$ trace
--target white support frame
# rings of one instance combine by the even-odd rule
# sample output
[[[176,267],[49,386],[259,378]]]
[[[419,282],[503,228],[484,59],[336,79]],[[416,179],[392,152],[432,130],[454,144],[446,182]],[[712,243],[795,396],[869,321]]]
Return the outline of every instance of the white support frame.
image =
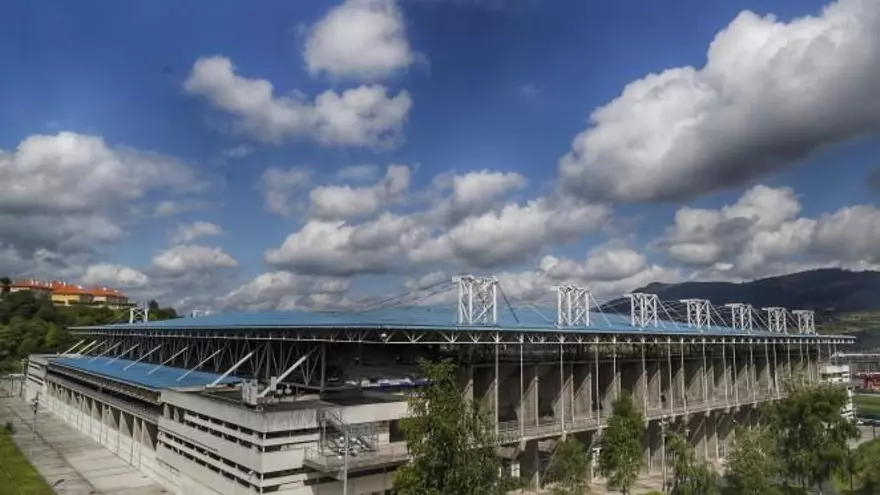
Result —
[[[776,333],[787,333],[787,309],[782,307],[768,307],[762,309],[767,312],[768,317],[767,321],[768,331]]]
[[[679,302],[686,304],[687,322],[688,327],[693,327],[699,329],[707,329],[712,327],[712,306],[710,301],[706,299],[683,299]]]
[[[803,334],[815,334],[815,312],[811,310],[795,310],[790,312],[797,318],[798,333]]]
[[[458,312],[457,325],[496,325],[498,320],[497,294],[499,281],[494,277],[478,277],[471,275],[463,275],[452,279],[458,286]]]
[[[141,302],[136,305],[129,308],[129,324],[142,323],[147,323],[149,320],[149,305],[145,303]]]
[[[750,304],[742,303],[730,303],[725,305],[725,307],[730,309],[732,327],[736,330],[748,331],[751,332],[754,328],[753,308]]]
[[[659,298],[656,294],[642,293],[632,293],[625,296],[630,299],[630,308],[631,324],[636,327],[643,328],[650,326],[657,327],[659,323],[658,312]]]
[[[588,287],[572,285],[560,285],[552,288],[557,294],[557,321],[556,325],[559,327],[590,326],[590,303],[591,293]]]

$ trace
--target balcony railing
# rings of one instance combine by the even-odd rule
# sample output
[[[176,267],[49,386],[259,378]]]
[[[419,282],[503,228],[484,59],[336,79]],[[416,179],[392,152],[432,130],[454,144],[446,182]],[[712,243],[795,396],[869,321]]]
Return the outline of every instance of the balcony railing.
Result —
[[[328,473],[341,471],[346,465],[349,471],[361,469],[366,469],[399,464],[405,461],[410,457],[405,442],[395,442],[395,443],[376,445],[374,449],[369,451],[353,452],[350,448],[347,461],[342,452],[335,452],[329,449],[318,447],[305,448],[303,464],[307,466],[322,472]]]

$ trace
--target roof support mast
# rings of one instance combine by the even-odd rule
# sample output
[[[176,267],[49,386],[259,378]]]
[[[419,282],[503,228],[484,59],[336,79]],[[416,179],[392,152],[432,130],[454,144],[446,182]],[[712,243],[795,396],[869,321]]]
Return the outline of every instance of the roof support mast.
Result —
[[[731,325],[735,330],[746,331],[752,331],[754,326],[753,313],[753,308],[751,305],[743,303],[731,303],[724,306],[729,308],[731,313]]]
[[[791,312],[797,319],[798,331],[802,334],[815,334],[815,321],[814,323],[815,312],[811,310],[795,310]]]
[[[149,320],[149,305],[145,303],[141,302],[134,306],[129,309],[129,324],[140,323],[147,323]]]
[[[631,324],[636,327],[643,328],[649,326],[658,327],[658,308],[659,298],[656,294],[640,293],[634,293],[625,295],[630,299]]]
[[[688,327],[700,329],[707,329],[711,327],[712,323],[712,319],[711,315],[712,309],[711,302],[706,299],[684,299],[679,301],[686,305]]]
[[[786,318],[787,310],[782,307],[768,307],[763,309],[768,313],[768,331],[778,333],[787,333],[787,327]]]
[[[458,286],[458,306],[457,325],[496,325],[498,320],[497,302],[498,284],[498,279],[494,277],[478,277],[471,275],[463,275],[452,279]]]
[[[582,286],[569,285],[553,286],[553,290],[557,292],[557,327],[576,326],[590,326],[590,300],[591,296],[590,289]]]

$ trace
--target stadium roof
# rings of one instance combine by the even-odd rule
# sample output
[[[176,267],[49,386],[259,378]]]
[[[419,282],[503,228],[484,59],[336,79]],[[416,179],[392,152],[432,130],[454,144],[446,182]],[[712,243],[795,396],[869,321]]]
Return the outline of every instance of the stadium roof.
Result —
[[[180,379],[188,370],[174,367],[162,366],[150,373],[158,365],[151,363],[139,362],[135,363],[131,360],[119,359],[104,356],[95,358],[87,356],[79,357],[58,357],[50,358],[51,363],[137,386],[154,390],[159,390],[177,387],[200,387],[210,384],[222,375],[214,373],[195,371]],[[233,384],[241,381],[239,377],[229,376],[221,380],[218,384]]]
[[[606,334],[611,333],[632,334],[715,335],[772,336],[777,337],[781,334],[756,329],[750,332],[718,326],[700,330],[678,321],[660,320],[658,326],[641,328],[631,324],[629,317],[615,313],[592,311],[589,326],[568,327],[560,328],[555,325],[556,309],[531,307],[509,309],[498,307],[498,325],[459,325],[455,323],[456,313],[455,308],[441,307],[415,306],[383,308],[374,310],[320,311],[291,311],[218,313],[205,316],[146,322],[77,327],[73,330],[128,330],[132,329],[177,330],[304,329],[373,329],[447,331],[452,330],[553,332]],[[811,337],[794,331],[786,335],[794,337]]]

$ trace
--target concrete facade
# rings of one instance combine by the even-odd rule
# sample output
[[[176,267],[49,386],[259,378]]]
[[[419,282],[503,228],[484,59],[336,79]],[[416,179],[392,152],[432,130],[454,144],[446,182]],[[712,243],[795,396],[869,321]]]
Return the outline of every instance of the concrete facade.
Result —
[[[29,397],[40,389],[43,403],[59,417],[175,493],[191,495],[260,493],[341,495],[345,483],[348,495],[382,493],[393,488],[393,470],[408,458],[398,420],[406,414],[405,393],[399,390],[301,391],[255,408],[243,404],[240,390],[130,390],[121,384],[101,383],[53,366],[50,359],[35,356],[29,364],[27,386]],[[783,396],[785,381],[799,379],[818,383],[822,346],[805,343],[786,345],[766,341],[658,338],[648,345],[644,340],[564,347],[522,345],[515,349],[496,346],[484,353],[461,357],[460,382],[464,395],[480,404],[491,418],[499,440],[499,452],[511,473],[525,478],[532,487],[540,488],[555,443],[571,434],[595,452],[615,399],[626,392],[646,416],[644,475],[666,474],[664,432],[672,430],[685,434],[700,456],[713,463],[722,463],[735,425],[756,421],[758,404]]]

